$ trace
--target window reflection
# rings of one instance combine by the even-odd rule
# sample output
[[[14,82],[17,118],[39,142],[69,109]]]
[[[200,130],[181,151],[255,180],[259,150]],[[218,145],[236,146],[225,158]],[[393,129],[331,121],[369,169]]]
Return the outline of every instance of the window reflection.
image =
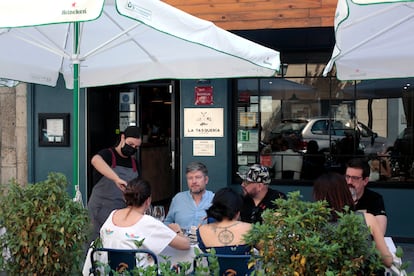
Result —
[[[325,170],[334,170],[343,173],[346,161],[353,157],[365,157],[373,166],[372,181],[414,181],[414,161],[412,129],[413,116],[413,88],[406,83],[414,83],[414,79],[382,80],[351,82],[341,82],[335,78],[319,77],[324,65],[308,64],[306,65],[290,65],[284,78],[241,79],[237,81],[236,121],[236,142],[235,161],[236,167],[260,163],[269,167],[275,179],[312,180]],[[281,149],[280,142],[287,143],[287,149]],[[292,170],[292,174],[285,173]],[[313,147],[310,151],[309,144]]]

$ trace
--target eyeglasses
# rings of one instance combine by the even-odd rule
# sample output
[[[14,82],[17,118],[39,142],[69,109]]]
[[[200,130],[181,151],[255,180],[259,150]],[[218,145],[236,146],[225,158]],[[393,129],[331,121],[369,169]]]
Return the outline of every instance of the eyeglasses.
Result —
[[[351,179],[353,181],[358,181],[362,179],[364,177],[360,176],[355,176],[345,175],[345,178],[347,181]]]

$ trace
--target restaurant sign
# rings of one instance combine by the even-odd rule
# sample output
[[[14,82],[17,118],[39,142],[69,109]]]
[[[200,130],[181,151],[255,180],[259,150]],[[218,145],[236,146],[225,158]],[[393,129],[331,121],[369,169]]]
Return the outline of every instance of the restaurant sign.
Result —
[[[224,123],[223,112],[223,108],[184,108],[184,137],[224,137],[224,132],[223,127]]]
[[[213,105],[213,86],[197,86],[195,87],[194,100],[195,101],[194,104],[197,105]]]

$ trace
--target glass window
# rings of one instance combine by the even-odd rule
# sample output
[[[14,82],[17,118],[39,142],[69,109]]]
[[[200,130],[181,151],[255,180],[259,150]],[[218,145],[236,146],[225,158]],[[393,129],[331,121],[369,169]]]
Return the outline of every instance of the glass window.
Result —
[[[355,157],[362,157],[368,160],[380,160],[383,164],[381,178],[374,181],[414,181],[414,159],[412,138],[413,108],[413,89],[405,84],[401,86],[401,80],[384,80],[349,82],[342,82],[333,77],[320,77],[325,64],[298,64],[289,66],[282,77],[250,79],[240,79],[236,81],[237,92],[235,94],[235,143],[234,157],[235,171],[242,170],[255,163],[260,163],[271,168],[273,178],[280,179],[287,177],[292,180],[313,180],[316,176],[314,172],[333,170],[343,173],[346,160]],[[405,83],[414,79],[402,80]]]

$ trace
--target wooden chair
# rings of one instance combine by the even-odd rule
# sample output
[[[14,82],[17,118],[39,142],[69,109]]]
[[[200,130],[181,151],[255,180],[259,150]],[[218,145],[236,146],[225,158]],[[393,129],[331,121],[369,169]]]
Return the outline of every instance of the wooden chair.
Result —
[[[248,266],[249,261],[252,255],[242,255],[220,254],[214,254],[204,253],[196,256],[195,261],[194,259],[193,266],[195,272],[197,266],[202,260],[206,264],[208,264],[208,258],[213,256],[217,257],[218,262],[219,266],[219,276],[241,276],[250,275],[254,269],[254,267],[250,268]],[[193,275],[197,275],[194,272]]]
[[[143,263],[153,263],[158,275],[158,259],[155,253],[149,250],[145,249],[123,249],[101,248],[94,248],[90,256],[91,260],[91,265],[90,274],[95,275],[103,275],[99,272],[103,265],[107,264],[111,270],[108,275],[113,275],[112,270],[121,273],[127,271],[129,272],[139,265],[143,262],[144,258],[147,258],[148,262],[146,261]]]

